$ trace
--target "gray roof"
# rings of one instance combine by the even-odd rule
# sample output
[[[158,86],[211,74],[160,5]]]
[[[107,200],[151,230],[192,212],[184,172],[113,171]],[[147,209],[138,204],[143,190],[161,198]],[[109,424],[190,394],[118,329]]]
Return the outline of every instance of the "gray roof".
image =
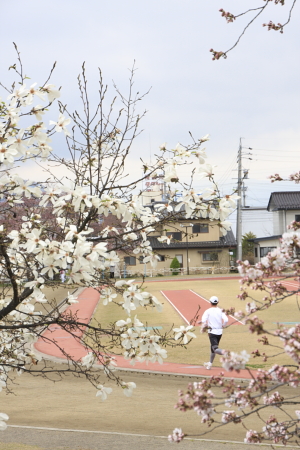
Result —
[[[188,239],[188,248],[213,248],[234,247],[237,245],[233,234],[230,229],[225,236],[221,237],[219,241],[203,241],[193,242]],[[149,236],[148,239],[151,245],[154,250],[160,249],[181,248],[185,248],[187,247],[185,238],[183,241],[171,242],[169,245],[164,242],[159,242],[156,237]]]
[[[258,238],[248,239],[249,242],[253,242],[256,243],[261,241],[265,241],[269,240],[278,239],[282,237],[282,235],[272,235],[274,236],[270,236]]]
[[[300,191],[288,191],[284,192],[275,192],[271,193],[269,201],[267,208],[268,211],[285,210],[291,210],[300,209]]]

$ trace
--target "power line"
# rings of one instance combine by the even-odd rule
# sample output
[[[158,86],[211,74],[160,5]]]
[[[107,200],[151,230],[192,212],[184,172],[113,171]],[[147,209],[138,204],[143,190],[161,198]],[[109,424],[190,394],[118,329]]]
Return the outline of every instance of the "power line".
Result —
[[[254,151],[265,151],[276,152],[280,152],[285,154],[287,152],[292,152],[298,154],[298,151],[297,150],[293,150],[277,149],[265,149],[255,148],[251,148],[253,152]]]

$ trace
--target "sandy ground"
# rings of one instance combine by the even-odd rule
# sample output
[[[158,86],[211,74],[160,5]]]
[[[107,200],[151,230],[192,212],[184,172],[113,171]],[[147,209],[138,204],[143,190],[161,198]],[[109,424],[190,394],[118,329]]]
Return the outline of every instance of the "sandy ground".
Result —
[[[200,449],[207,450],[253,450],[253,445],[246,445],[242,443],[234,444],[230,442],[204,441],[191,441],[185,440],[175,447],[176,444],[169,443],[166,438],[146,436],[132,436],[101,434],[93,434],[71,432],[21,429],[11,429],[4,432],[6,442],[0,443],[0,450],[130,450],[134,449],[139,450],[171,450],[175,448],[179,450],[196,450]],[[261,450],[271,450],[271,446],[255,446]],[[19,442],[26,442],[29,443],[25,445]],[[278,449],[284,447],[274,447]]]
[[[0,434],[0,450],[38,450],[51,449],[60,450],[129,449],[135,446],[139,449],[159,449],[172,448],[166,437],[175,427],[180,427],[190,435],[198,435],[207,430],[206,425],[201,425],[199,417],[194,412],[182,413],[174,408],[178,389],[184,389],[192,379],[188,377],[133,373],[124,373],[124,381],[135,381],[138,387],[131,398],[127,398],[116,387],[105,403],[95,397],[95,389],[87,381],[71,376],[55,383],[39,378],[35,378],[26,374],[22,374],[21,384],[15,384],[14,393],[7,396],[2,392],[2,402],[1,409],[10,416],[9,425],[31,427],[29,428],[10,427]],[[247,445],[223,443],[226,441],[243,442],[245,431],[239,426],[230,426],[222,427],[208,435],[196,437],[208,441],[185,441],[179,448],[188,449],[204,448],[210,450],[223,450],[243,448],[251,448]],[[247,424],[255,429],[262,428],[254,416]],[[38,430],[33,427],[39,427],[73,431],[65,432],[57,430]],[[90,431],[96,433],[86,433],[82,431]]]

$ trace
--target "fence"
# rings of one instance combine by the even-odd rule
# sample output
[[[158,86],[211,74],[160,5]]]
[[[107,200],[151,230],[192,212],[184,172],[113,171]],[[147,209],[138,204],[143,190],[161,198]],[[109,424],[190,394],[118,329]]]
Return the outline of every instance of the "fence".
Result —
[[[124,266],[122,271],[119,267],[113,273],[112,278],[120,278],[145,277],[153,277],[168,276],[172,276],[173,272],[177,273],[177,276],[182,276],[187,275],[187,268],[174,269],[168,268],[154,269],[156,268],[143,269],[143,271],[139,271],[135,270],[133,266]],[[230,273],[237,272],[237,268],[235,266],[217,267],[212,266],[210,267],[207,266],[203,267],[189,267],[189,275],[222,274],[226,274]],[[108,270],[102,272],[102,279],[109,278],[110,274]],[[0,283],[10,282],[10,279],[0,279]]]
[[[173,269],[168,268],[156,269],[154,268],[150,269],[146,269],[137,272],[133,267],[127,268],[127,267],[122,270],[120,270],[116,277],[119,278],[135,277],[140,277],[142,276],[147,277],[172,276],[174,271],[179,276],[187,275],[187,268]],[[234,272],[237,272],[237,268],[233,266],[221,267],[206,267],[189,267],[189,275],[210,274],[226,274]]]

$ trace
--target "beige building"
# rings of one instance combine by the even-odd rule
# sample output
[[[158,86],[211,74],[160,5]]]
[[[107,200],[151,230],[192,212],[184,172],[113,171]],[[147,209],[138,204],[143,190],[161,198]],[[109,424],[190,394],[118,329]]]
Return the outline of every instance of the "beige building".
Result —
[[[184,274],[201,273],[217,273],[221,271],[228,272],[233,263],[233,251],[236,247],[236,241],[231,230],[226,236],[222,236],[217,221],[211,221],[208,219],[190,220],[182,220],[173,223],[168,226],[162,225],[148,238],[153,249],[160,259],[155,269],[151,268],[150,264],[145,264],[142,262],[143,258],[138,256],[124,256],[121,264],[123,264],[122,271],[131,274],[140,274],[150,276],[159,274],[166,275],[171,273],[170,268],[171,261],[176,257],[180,264],[181,268],[180,273]],[[161,236],[166,236],[170,237],[170,244],[157,240]]]

